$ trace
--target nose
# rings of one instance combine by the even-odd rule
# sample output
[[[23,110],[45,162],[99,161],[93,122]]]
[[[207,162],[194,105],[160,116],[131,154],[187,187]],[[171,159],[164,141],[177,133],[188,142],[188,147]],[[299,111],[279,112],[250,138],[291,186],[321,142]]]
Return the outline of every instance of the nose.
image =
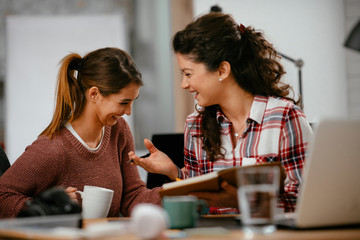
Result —
[[[132,104],[128,104],[126,108],[125,107],[125,112],[124,113],[129,116],[131,115],[132,108]]]
[[[181,86],[182,89],[186,89],[189,88],[189,84],[185,77],[182,77]]]

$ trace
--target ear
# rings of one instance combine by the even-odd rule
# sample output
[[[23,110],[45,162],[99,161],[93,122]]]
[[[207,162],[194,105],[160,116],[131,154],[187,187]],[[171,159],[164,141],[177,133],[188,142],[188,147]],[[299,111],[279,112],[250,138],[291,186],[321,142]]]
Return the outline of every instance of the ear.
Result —
[[[94,87],[89,88],[87,96],[88,96],[88,101],[92,102],[96,102],[99,98],[101,95],[99,89],[97,87],[93,86]]]
[[[219,73],[219,78],[224,79],[225,79],[230,76],[231,70],[231,64],[229,62],[225,61],[221,62],[218,69]]]

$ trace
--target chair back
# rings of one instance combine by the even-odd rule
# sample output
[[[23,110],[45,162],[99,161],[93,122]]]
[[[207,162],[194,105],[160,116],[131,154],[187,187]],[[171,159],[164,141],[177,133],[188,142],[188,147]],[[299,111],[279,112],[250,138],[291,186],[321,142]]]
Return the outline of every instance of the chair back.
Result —
[[[171,158],[174,163],[180,168],[184,167],[184,133],[169,133],[167,134],[154,134],[152,137],[152,141],[156,148],[157,148]],[[152,188],[160,186],[167,182],[170,182],[170,180],[167,176],[159,174],[148,173],[147,180],[147,188]]]
[[[5,152],[1,146],[0,147],[0,175],[1,177],[10,166],[10,163]]]

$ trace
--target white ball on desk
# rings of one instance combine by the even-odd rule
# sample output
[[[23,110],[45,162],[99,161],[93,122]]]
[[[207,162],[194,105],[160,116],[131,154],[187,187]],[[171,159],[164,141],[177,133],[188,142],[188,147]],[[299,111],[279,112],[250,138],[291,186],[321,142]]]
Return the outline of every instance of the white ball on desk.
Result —
[[[132,210],[131,217],[131,228],[133,232],[142,239],[151,239],[158,238],[164,230],[168,229],[169,222],[169,218],[165,210],[157,205],[143,203],[145,204],[139,204]]]

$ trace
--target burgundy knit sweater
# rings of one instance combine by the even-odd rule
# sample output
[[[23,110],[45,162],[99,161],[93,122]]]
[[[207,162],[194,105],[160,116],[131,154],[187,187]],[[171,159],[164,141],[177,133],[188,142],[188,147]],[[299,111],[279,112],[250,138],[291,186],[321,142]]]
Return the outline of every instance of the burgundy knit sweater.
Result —
[[[29,146],[27,147],[25,151],[6,172],[0,179],[0,218],[11,217],[15,217],[22,208],[27,200],[45,190],[54,186],[75,187],[82,191],[85,185],[92,185],[111,189],[115,190],[112,203],[108,217],[118,217],[120,213],[124,216],[129,216],[132,209],[136,204],[144,202],[160,205],[161,201],[160,197],[158,193],[159,188],[151,189],[147,189],[144,183],[140,178],[137,167],[127,163],[128,159],[128,152],[134,150],[134,142],[129,128],[125,120],[121,118],[114,126],[106,127],[102,144],[96,152],[92,152],[85,148],[72,134],[68,129],[63,128],[51,140],[47,137],[41,136]]]

